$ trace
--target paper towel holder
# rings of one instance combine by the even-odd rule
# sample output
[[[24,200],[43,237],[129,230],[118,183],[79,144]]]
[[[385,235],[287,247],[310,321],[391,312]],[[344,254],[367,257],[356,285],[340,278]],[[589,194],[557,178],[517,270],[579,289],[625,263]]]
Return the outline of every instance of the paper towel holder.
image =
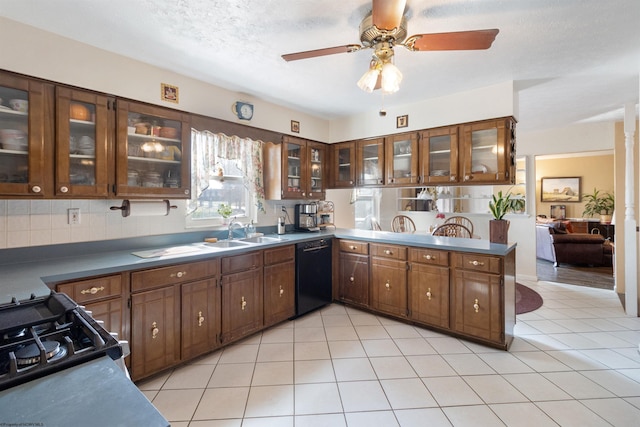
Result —
[[[155,215],[168,215],[171,209],[177,209],[177,205],[171,205],[169,200],[164,200],[160,201],[135,201],[123,200],[122,205],[120,206],[111,206],[109,210],[121,210],[123,217],[127,217],[131,215],[132,205],[140,205],[158,204],[158,209],[155,213]]]

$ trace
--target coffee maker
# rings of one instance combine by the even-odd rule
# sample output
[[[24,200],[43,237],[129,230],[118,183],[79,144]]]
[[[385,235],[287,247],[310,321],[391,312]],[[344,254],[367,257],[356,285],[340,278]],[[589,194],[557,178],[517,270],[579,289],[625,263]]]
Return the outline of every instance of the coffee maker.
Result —
[[[317,204],[313,203],[308,204],[296,204],[295,209],[294,226],[296,230],[303,231],[319,231],[320,229],[317,224]]]

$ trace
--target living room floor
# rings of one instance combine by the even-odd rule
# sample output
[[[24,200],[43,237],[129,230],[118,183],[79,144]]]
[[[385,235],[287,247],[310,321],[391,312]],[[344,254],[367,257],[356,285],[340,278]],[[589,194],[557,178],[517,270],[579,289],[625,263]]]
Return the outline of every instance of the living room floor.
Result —
[[[517,316],[514,340],[508,352],[495,349],[335,304],[296,320],[285,322],[179,368],[142,382],[138,386],[174,427],[341,426],[357,427],[430,426],[632,426],[640,421],[640,318],[625,316],[616,292],[608,290],[541,281],[529,283],[522,281],[543,296],[544,304],[539,310]]]
[[[566,264],[562,264],[557,267],[553,267],[553,262],[541,259],[537,259],[537,276],[539,280],[577,285],[613,290],[615,284],[612,266],[583,266]]]

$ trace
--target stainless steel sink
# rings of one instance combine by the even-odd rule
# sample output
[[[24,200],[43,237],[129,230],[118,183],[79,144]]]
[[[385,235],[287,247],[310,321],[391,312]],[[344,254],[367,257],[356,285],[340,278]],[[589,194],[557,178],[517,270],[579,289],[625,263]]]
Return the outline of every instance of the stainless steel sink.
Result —
[[[228,248],[244,246],[248,246],[250,244],[249,243],[238,240],[222,240],[215,243],[206,243],[207,246],[217,248]]]
[[[242,242],[257,243],[264,243],[281,242],[282,240],[283,239],[273,237],[259,236],[255,237],[241,239]]]

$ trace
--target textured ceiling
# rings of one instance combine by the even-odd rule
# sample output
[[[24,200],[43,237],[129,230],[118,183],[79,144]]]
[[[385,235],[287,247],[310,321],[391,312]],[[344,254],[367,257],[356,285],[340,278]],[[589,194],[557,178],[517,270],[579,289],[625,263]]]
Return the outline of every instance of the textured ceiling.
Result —
[[[372,50],[290,62],[282,61],[281,54],[359,42],[358,24],[371,8],[369,0],[62,0],[0,0],[1,16],[217,85],[328,119],[350,115],[379,108],[381,95],[363,93],[355,84],[367,68]],[[408,0],[408,34],[499,28],[500,32],[491,48],[485,51],[411,52],[396,46],[396,64],[404,75],[400,91],[383,99],[386,107],[417,102],[425,99],[513,80],[519,95],[519,129],[546,129],[581,121],[621,119],[624,103],[638,102],[640,59],[640,0]]]

